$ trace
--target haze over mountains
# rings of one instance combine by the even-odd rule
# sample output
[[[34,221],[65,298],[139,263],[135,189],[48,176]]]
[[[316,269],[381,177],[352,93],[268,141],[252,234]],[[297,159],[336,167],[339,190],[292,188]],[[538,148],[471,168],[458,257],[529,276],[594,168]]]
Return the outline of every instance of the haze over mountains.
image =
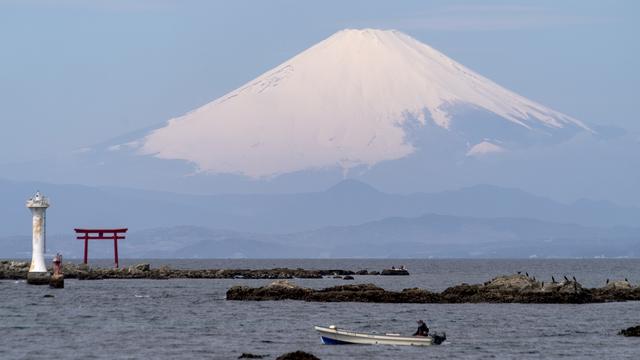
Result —
[[[0,217],[6,220],[0,230],[0,245],[5,253],[19,258],[29,251],[30,216],[24,207],[25,195],[37,187],[52,199],[48,215],[49,249],[77,257],[81,257],[81,244],[73,238],[73,227],[129,227],[131,231],[121,250],[123,257],[423,257],[510,257],[637,256],[640,233],[636,220],[640,215],[640,209],[623,207],[610,203],[585,200],[571,204],[564,204],[516,190],[484,185],[447,192],[400,195],[383,193],[363,183],[348,179],[322,192],[273,195],[239,195],[197,196],[124,189],[0,181],[0,197],[6,201],[0,211]],[[97,244],[91,248],[95,256],[109,256],[111,248]]]

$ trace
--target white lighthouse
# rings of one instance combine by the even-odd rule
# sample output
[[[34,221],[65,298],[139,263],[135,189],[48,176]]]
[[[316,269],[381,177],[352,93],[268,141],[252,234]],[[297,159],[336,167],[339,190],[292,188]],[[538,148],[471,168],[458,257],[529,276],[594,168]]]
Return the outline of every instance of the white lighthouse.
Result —
[[[27,278],[27,282],[31,284],[49,284],[50,275],[47,270],[44,259],[46,235],[46,210],[49,206],[48,199],[38,192],[26,202],[26,207],[30,209],[32,214],[32,222],[33,226],[32,233],[32,257],[31,264]]]

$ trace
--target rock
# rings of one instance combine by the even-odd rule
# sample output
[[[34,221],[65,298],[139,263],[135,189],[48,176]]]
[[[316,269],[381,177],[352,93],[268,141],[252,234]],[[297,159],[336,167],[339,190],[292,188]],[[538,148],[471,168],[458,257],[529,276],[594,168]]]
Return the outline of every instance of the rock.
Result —
[[[304,300],[312,290],[307,288],[303,288],[291,283],[286,280],[277,280],[266,286],[258,288],[252,288],[244,286],[233,286],[227,291],[226,296],[227,300],[252,300],[256,301],[269,300],[283,300],[287,299],[300,300]]]
[[[604,287],[607,289],[632,289],[633,287],[628,280],[615,280],[615,281],[611,281]]]
[[[393,276],[397,275],[406,276],[410,275],[408,271],[405,269],[384,269],[380,274],[380,275]]]
[[[439,293],[434,293],[424,289],[415,288],[399,291],[388,291],[372,284],[355,284],[335,286],[322,289],[316,289],[286,286],[269,286],[254,288],[243,286],[236,286],[229,289],[227,293],[227,300],[296,300],[320,302],[364,302],[387,303],[555,303],[562,304],[569,303],[576,304],[615,301],[635,301],[640,300],[640,288],[608,288],[586,289],[576,281],[565,281],[558,283],[547,283],[543,284],[526,276],[518,274],[499,276],[483,284],[462,284],[450,287]]]
[[[350,275],[347,275],[342,278],[344,280],[354,280],[354,277]]]
[[[332,269],[328,270],[317,270],[321,275],[326,276],[337,276],[352,275],[356,274],[352,271],[348,270],[335,269]]]
[[[264,358],[270,356],[268,355],[261,355],[249,353],[243,353],[237,358],[240,359],[259,359]]]
[[[320,360],[320,359],[312,354],[301,351],[298,350],[298,351],[287,353],[280,356],[275,359],[277,360]]]
[[[366,270],[359,270],[358,272],[357,270],[355,274],[358,275],[369,275],[369,272]]]
[[[636,326],[621,330],[618,334],[619,335],[627,336],[628,337],[640,337],[640,325]]]
[[[10,261],[8,264],[8,268],[11,269],[16,270],[27,269],[30,267],[30,263],[28,262]]]
[[[519,274],[514,275],[504,275],[493,278],[490,282],[484,284],[487,289],[509,291],[514,290],[519,291],[537,289],[541,289],[541,284],[538,282],[533,280],[527,276]]]
[[[372,284],[354,284],[350,285],[341,285],[318,290],[298,287],[294,288],[269,286],[254,288],[243,286],[234,286],[227,291],[227,300],[252,300],[256,301],[267,300],[298,300],[318,302],[367,302],[390,303],[420,303],[437,302],[437,295],[428,291],[420,289],[406,289],[400,292],[387,291],[379,287]]]
[[[370,270],[369,275],[380,275],[380,272],[376,271],[371,271]]]
[[[42,298],[52,298],[55,296],[50,294],[46,294],[42,296],[44,297]]]
[[[276,280],[267,285],[267,288],[275,288],[294,289],[299,288],[299,286],[290,282],[287,280]]]
[[[142,264],[139,264],[135,265],[135,267],[137,270],[147,272],[145,271],[150,271],[151,267],[150,268],[150,264],[146,263]]]
[[[29,269],[30,263],[28,262],[23,262],[6,260],[2,260],[0,263],[0,279],[5,279],[18,280],[27,278],[27,273]]]

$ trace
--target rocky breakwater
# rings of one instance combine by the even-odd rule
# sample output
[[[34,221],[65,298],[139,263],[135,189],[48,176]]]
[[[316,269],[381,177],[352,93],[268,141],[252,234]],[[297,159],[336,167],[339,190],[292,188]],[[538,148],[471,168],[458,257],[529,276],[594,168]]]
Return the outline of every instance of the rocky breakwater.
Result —
[[[234,278],[251,279],[287,279],[300,278],[311,279],[322,278],[326,276],[335,276],[341,278],[356,275],[374,275],[380,273],[361,270],[356,272],[348,270],[335,269],[319,270],[292,269],[288,268],[260,269],[175,269],[164,265],[154,269],[148,264],[139,264],[124,268],[96,268],[81,264],[64,263],[62,267],[62,272],[67,279],[95,280],[106,279],[189,279],[230,279]],[[26,279],[29,267],[29,262],[2,260],[0,264],[0,279]]]
[[[30,266],[29,262],[14,261],[6,260],[2,260],[0,263],[0,279],[17,280],[26,279],[27,274]]]
[[[571,303],[578,304],[617,301],[640,300],[640,287],[634,287],[625,280],[607,284],[604,288],[587,289],[574,280],[542,282],[524,275],[511,275],[499,276],[482,284],[464,284],[453,286],[439,293],[417,288],[405,289],[401,291],[388,291],[372,284],[359,284],[335,286],[319,290],[301,287],[286,281],[278,281],[263,287],[232,286],[227,292],[227,300],[247,300],[251,301],[272,300],[297,300],[323,302],[365,302],[388,303]]]

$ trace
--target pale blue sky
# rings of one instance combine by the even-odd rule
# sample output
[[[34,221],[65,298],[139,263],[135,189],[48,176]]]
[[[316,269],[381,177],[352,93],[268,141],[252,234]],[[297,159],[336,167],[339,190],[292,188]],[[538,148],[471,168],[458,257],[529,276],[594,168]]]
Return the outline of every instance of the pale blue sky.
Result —
[[[42,158],[52,153],[62,153],[165,121],[218,97],[343,28],[395,28],[431,45],[458,61],[514,91],[586,122],[621,126],[634,131],[640,130],[636,113],[638,97],[640,45],[640,1],[531,1],[527,2],[433,1],[166,1],[28,1],[0,1],[0,163]]]

